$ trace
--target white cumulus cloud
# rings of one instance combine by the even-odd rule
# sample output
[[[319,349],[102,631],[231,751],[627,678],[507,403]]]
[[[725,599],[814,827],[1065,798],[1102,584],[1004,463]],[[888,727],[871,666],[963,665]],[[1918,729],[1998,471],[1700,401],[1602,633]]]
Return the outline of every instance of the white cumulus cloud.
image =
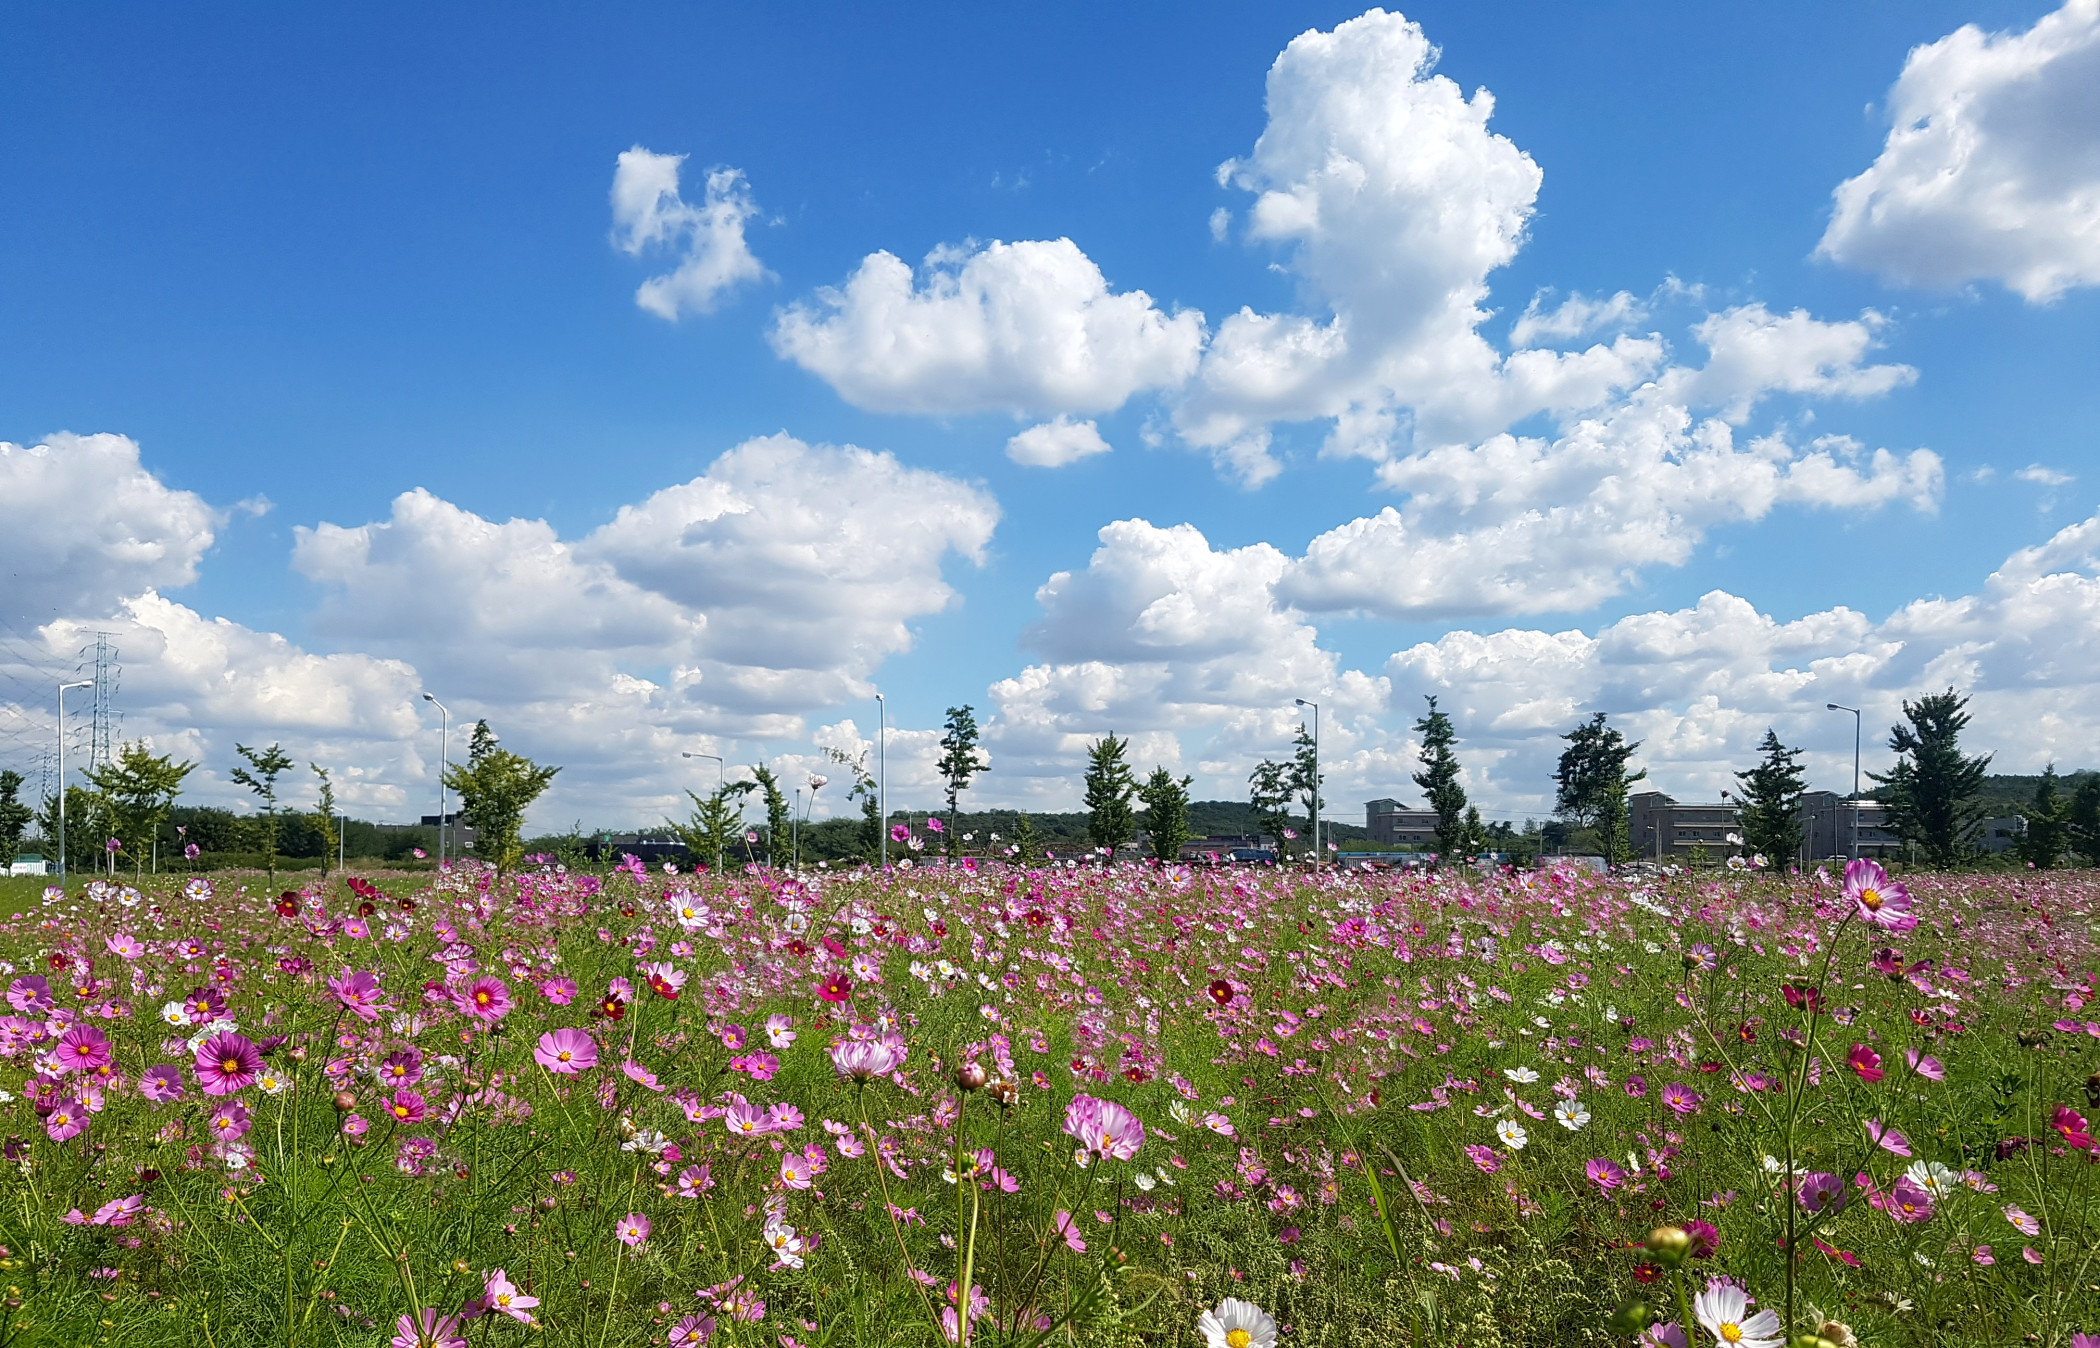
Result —
[[[1946,288],[1979,279],[1994,279],[2033,302],[2048,302],[2072,287],[2100,284],[2100,0],[2069,0],[2025,31],[1987,34],[1972,23],[1910,53],[1887,102],[1892,127],[1880,156],[1864,172],[1836,188],[1834,214],[1818,249],[1822,255],[1908,285]]]
[[[679,184],[684,155],[656,154],[638,145],[619,154],[611,195],[614,245],[633,256],[656,247],[683,251],[674,270],[647,279],[635,294],[638,306],[673,321],[685,314],[710,312],[725,294],[741,284],[762,279],[767,273],[749,247],[744,226],[759,212],[740,169],[714,168],[706,174],[703,199],[697,204],[684,202]]]
[[[827,288],[781,312],[770,336],[776,351],[829,383],[847,401],[869,410],[938,414],[997,411],[1026,414],[1112,411],[1140,391],[1179,385],[1194,371],[1205,335],[1203,316],[1195,311],[1162,312],[1144,291],[1114,292],[1095,263],[1068,238],[935,250],[918,279],[905,262],[885,251],[868,255],[840,289]]]
[[[1009,438],[1006,456],[1018,464],[1040,467],[1062,467],[1090,456],[1109,452],[1111,447],[1101,435],[1095,422],[1091,420],[1074,422],[1068,416],[1060,415],[1051,421],[1030,427]]]

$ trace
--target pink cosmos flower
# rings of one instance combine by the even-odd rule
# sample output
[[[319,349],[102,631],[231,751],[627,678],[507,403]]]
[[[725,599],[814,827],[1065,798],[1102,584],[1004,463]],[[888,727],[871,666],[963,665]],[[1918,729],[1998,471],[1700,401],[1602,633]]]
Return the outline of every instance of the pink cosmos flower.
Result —
[[[52,1140],[62,1142],[78,1135],[86,1129],[89,1117],[89,1111],[84,1103],[78,1100],[68,1099],[59,1102],[45,1119],[47,1134]]]
[[[1890,1190],[1884,1208],[1898,1223],[1911,1224],[1929,1221],[1934,1214],[1933,1198],[1929,1191],[1914,1182],[1907,1175],[1898,1178]]]
[[[1087,1250],[1087,1244],[1080,1234],[1080,1229],[1069,1211],[1059,1210],[1054,1213],[1052,1232],[1064,1240],[1068,1249],[1075,1253],[1085,1254]]]
[[[1902,882],[1892,880],[1878,863],[1868,858],[1860,858],[1847,863],[1844,874],[1844,895],[1856,905],[1856,912],[1867,921],[1885,930],[1900,933],[1917,927],[1918,919],[1910,913],[1912,897]]]
[[[91,1225],[121,1227],[131,1224],[145,1207],[145,1195],[137,1194],[125,1198],[114,1200],[100,1207],[90,1220]]]
[[[381,1064],[376,1075],[383,1084],[399,1087],[411,1087],[417,1084],[423,1076],[421,1052],[412,1045],[391,1053]]]
[[[1847,1064],[1862,1080],[1870,1084],[1881,1081],[1885,1075],[1881,1057],[1870,1047],[1864,1044],[1855,1044],[1848,1053]]]
[[[177,1101],[182,1098],[185,1088],[178,1068],[170,1065],[159,1065],[147,1069],[140,1078],[139,1089],[143,1096],[156,1104]]]
[[[1896,1155],[1908,1158],[1913,1154],[1907,1139],[1901,1132],[1877,1119],[1871,1119],[1865,1125],[1869,1141]]]
[[[806,1190],[812,1187],[814,1171],[809,1162],[802,1153],[789,1151],[781,1160],[779,1173],[782,1184],[789,1189]]]
[[[484,976],[474,980],[456,1000],[462,1012],[487,1025],[494,1025],[507,1015],[512,1003],[508,988],[502,981],[491,976]]]
[[[1136,1116],[1119,1104],[1080,1094],[1071,1101],[1066,1112],[1063,1131],[1080,1142],[1085,1149],[1104,1158],[1126,1160],[1135,1156],[1144,1142],[1145,1130]]]
[[[360,1020],[367,1023],[376,1021],[385,1008],[385,995],[376,976],[368,972],[345,969],[338,977],[328,980],[327,986],[341,1005]]]
[[[857,1081],[866,1081],[876,1077],[887,1076],[899,1069],[906,1059],[907,1051],[903,1045],[881,1040],[860,1040],[848,1039],[834,1045],[830,1053],[836,1069],[842,1075]]]
[[[543,1034],[538,1040],[534,1053],[535,1061],[549,1072],[566,1075],[578,1074],[595,1066],[598,1060],[598,1048],[590,1036],[577,1029],[564,1027]]]
[[[42,975],[31,974],[14,979],[10,986],[6,997],[11,1007],[20,1013],[31,1014],[49,1009],[54,1003],[49,983]]]
[[[1845,1201],[1846,1191],[1843,1181],[1836,1175],[1824,1172],[1812,1172],[1802,1177],[1797,1188],[1797,1198],[1802,1207],[1812,1213],[1819,1213],[1834,1203],[1841,1207]]]
[[[784,1049],[792,1045],[796,1039],[792,1017],[783,1013],[777,1013],[768,1016],[764,1026],[771,1045],[775,1050]]]
[[[1702,1097],[1688,1087],[1677,1083],[1672,1083],[1662,1088],[1661,1099],[1665,1106],[1680,1116],[1688,1116],[1697,1112],[1702,1102]]]
[[[244,1103],[238,1100],[230,1100],[220,1104],[209,1117],[207,1125],[213,1138],[221,1142],[238,1141],[251,1127],[250,1113]]]
[[[676,1000],[688,977],[686,973],[667,962],[658,962],[645,965],[640,969],[648,986],[660,996],[668,1000]]]
[[[2022,1234],[2031,1237],[2040,1234],[2040,1225],[2038,1219],[2017,1206],[2009,1204],[2003,1208],[2003,1214],[2008,1222]]]
[[[574,980],[566,977],[556,977],[542,980],[538,985],[541,993],[547,1000],[556,1005],[566,1006],[572,1002],[578,991],[578,986]]]
[[[2064,1139],[2068,1146],[2081,1150],[2091,1150],[2094,1145],[2085,1117],[2066,1106],[2058,1105],[2053,1111],[2051,1125]]]
[[[404,1314],[397,1319],[395,1336],[390,1340],[390,1348],[467,1348],[467,1340],[458,1333],[462,1318],[459,1314],[442,1315],[435,1308],[425,1308],[413,1315]]]
[[[1936,1082],[1944,1081],[1945,1073],[1944,1066],[1935,1058],[1924,1054],[1914,1048],[1906,1050],[1905,1055],[1906,1063],[1922,1078]]]
[[[1465,1154],[1483,1173],[1492,1174],[1499,1170],[1501,1162],[1494,1150],[1484,1145],[1470,1144],[1464,1147]]]
[[[104,1034],[98,1029],[88,1026],[74,1026],[62,1035],[54,1054],[59,1067],[68,1072],[84,1072],[95,1071],[108,1065],[112,1057],[112,1046]]]
[[[504,1268],[497,1268],[486,1275],[484,1292],[479,1302],[480,1314],[500,1314],[526,1324],[532,1323],[534,1318],[528,1312],[539,1303],[539,1299],[525,1294],[509,1280]]]
[[[641,1246],[650,1236],[652,1229],[651,1220],[644,1214],[628,1214],[616,1224],[616,1238],[622,1243],[632,1248]]]
[[[1600,1193],[1608,1194],[1625,1183],[1627,1172],[1608,1159],[1596,1158],[1586,1162],[1585,1175],[1590,1181],[1598,1186]]]
[[[629,1060],[623,1062],[621,1066],[622,1073],[632,1080],[650,1090],[660,1092],[664,1090],[655,1074],[638,1062]]]
[[[423,1096],[413,1090],[399,1089],[385,1104],[386,1113],[398,1123],[413,1124],[423,1121],[427,1114],[427,1102]]]
[[[194,1067],[204,1093],[211,1096],[230,1095],[254,1082],[262,1067],[261,1053],[251,1041],[236,1033],[223,1032],[202,1043],[195,1052]]]
[[[701,1348],[714,1333],[715,1321],[713,1317],[696,1315],[687,1315],[671,1328],[667,1336],[668,1343],[674,1348]]]
[[[735,1136],[761,1136],[772,1131],[772,1120],[764,1108],[739,1099],[729,1105],[723,1116],[726,1130]]]

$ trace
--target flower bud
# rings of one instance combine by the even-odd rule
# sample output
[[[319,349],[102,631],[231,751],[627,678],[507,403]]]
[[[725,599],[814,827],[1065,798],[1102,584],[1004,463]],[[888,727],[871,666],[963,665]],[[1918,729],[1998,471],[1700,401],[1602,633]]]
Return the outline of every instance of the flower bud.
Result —
[[[1691,1237],[1683,1228],[1676,1226],[1663,1226],[1654,1229],[1648,1238],[1647,1247],[1658,1263],[1671,1268],[1679,1266],[1688,1254],[1691,1246]]]
[[[982,1064],[972,1061],[962,1063],[956,1070],[954,1076],[957,1085],[966,1092],[983,1089],[988,1084],[988,1075]]]
[[[357,1103],[355,1095],[347,1090],[340,1090],[333,1097],[333,1104],[336,1111],[346,1113],[355,1108]]]

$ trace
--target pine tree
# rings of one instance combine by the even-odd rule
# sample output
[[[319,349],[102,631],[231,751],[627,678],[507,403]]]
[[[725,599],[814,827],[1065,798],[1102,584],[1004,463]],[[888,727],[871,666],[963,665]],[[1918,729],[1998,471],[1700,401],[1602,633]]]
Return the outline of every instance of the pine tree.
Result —
[[[1983,811],[1977,798],[1992,756],[1963,757],[1958,738],[1971,719],[1964,711],[1967,698],[1952,689],[1902,704],[1907,723],[1893,726],[1889,746],[1899,757],[1889,774],[1868,774],[1883,790],[1878,793],[1886,808],[1889,829],[1919,848],[1929,864],[1942,869],[1953,865],[1971,850],[1968,832]]]
[[[1420,757],[1422,769],[1411,778],[1424,792],[1428,805],[1437,813],[1436,846],[1440,861],[1454,861],[1467,855],[1466,793],[1459,781],[1460,767],[1453,751],[1455,729],[1449,716],[1437,708],[1437,697],[1427,696],[1428,714],[1413,727],[1423,736]]]
[[[323,878],[327,876],[337,848],[338,828],[335,798],[330,771],[310,762],[309,767],[319,779],[315,820],[323,845],[321,857]]]
[[[752,768],[755,781],[762,794],[766,814],[767,848],[767,861],[770,866],[779,867],[784,863],[790,832],[790,807],[776,777],[765,764],[761,763]]]
[[[1641,744],[1626,741],[1617,729],[1608,725],[1606,713],[1600,712],[1563,737],[1570,744],[1560,757],[1555,773],[1557,814],[1596,833],[1601,852],[1613,866],[1631,860],[1627,797],[1630,785],[1647,777],[1645,770],[1628,775],[1627,762]]]
[[[2053,869],[2061,863],[2067,848],[2072,803],[2060,795],[2058,778],[2053,762],[2046,765],[2026,815],[2026,829],[2018,848],[2021,858],[2039,869]]]
[[[443,782],[459,795],[461,818],[476,831],[475,853],[495,866],[500,875],[514,868],[522,858],[520,836],[525,810],[544,792],[560,768],[541,766],[529,759],[502,748],[486,720],[480,720],[470,739],[468,763],[447,765]]]
[[[1019,815],[1014,837],[1016,863],[1025,866],[1040,860],[1042,856],[1042,849],[1030,816],[1024,812]]]
[[[944,737],[938,742],[943,752],[935,767],[946,783],[949,818],[946,840],[949,856],[957,855],[960,845],[957,823],[959,794],[969,786],[971,778],[985,767],[978,748],[980,734],[971,705],[947,708]]]
[[[1088,746],[1088,765],[1084,779],[1084,802],[1090,814],[1088,825],[1089,838],[1097,846],[1112,850],[1128,843],[1134,831],[1134,817],[1130,801],[1136,790],[1136,783],[1125,758],[1128,742],[1111,734]]]
[[[1188,816],[1189,796],[1188,789],[1193,779],[1187,776],[1177,779],[1163,766],[1159,766],[1137,793],[1146,809],[1145,824],[1154,858],[1163,863],[1178,861],[1182,844],[1189,836]]]
[[[10,770],[0,770],[0,874],[4,874],[13,864],[19,855],[27,829],[36,816],[34,810],[20,801],[19,793],[25,781],[20,773]]]
[[[1803,751],[1785,747],[1770,727],[1758,750],[1764,756],[1756,766],[1735,774],[1743,804],[1739,824],[1751,852],[1762,855],[1774,866],[1784,866],[1797,857],[1802,841],[1801,801],[1806,789],[1805,771],[1798,761]]]
[[[757,786],[753,781],[726,782],[704,798],[690,790],[686,792],[694,807],[689,821],[683,824],[667,819],[666,823],[693,857],[710,859],[716,872],[721,872],[725,853],[741,830],[743,820],[741,803],[732,810],[731,805]]]
[[[2090,865],[2100,866],[2100,772],[2081,777],[2069,804],[2066,826],[2066,840],[2069,846],[2082,854]]]

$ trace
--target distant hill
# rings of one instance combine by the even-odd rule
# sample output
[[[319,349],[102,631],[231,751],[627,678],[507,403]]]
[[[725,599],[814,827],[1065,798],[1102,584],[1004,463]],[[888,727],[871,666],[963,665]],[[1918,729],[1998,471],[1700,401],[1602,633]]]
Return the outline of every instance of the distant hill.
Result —
[[[2041,780],[2041,775],[1993,774],[1986,777],[1979,794],[1990,816],[2009,816],[2023,813],[2030,805]],[[2059,794],[2067,797],[2076,789],[2079,781],[2095,774],[2092,769],[2059,774]]]

